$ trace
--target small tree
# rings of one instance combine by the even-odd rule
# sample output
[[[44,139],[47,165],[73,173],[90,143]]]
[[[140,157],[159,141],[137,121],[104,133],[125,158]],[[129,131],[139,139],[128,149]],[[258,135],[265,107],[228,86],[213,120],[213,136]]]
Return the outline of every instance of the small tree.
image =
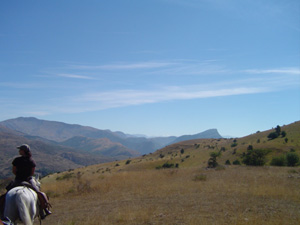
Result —
[[[231,144],[231,147],[236,147],[237,145],[237,143],[235,142]]]
[[[247,148],[247,150],[253,150],[253,146],[251,145],[250,144]]]
[[[292,167],[297,165],[299,162],[299,157],[296,153],[292,152],[288,152],[290,153],[287,153],[286,157],[287,161],[287,165],[289,166],[293,166]]]
[[[218,166],[217,160],[217,156],[218,158],[221,154],[221,152],[211,152],[210,155],[210,159],[208,161],[208,167],[210,168],[214,168]]]
[[[275,139],[280,135],[276,132],[271,132],[273,133],[270,133],[267,137],[271,140]]]
[[[275,129],[275,130],[278,135],[278,137],[281,133],[281,128],[278,124],[276,128]]]
[[[253,149],[251,150],[247,150],[247,152],[244,156],[243,154],[243,163],[247,165],[256,166],[261,166],[265,165],[266,161],[265,157],[268,153],[268,151],[259,149]]]
[[[233,165],[241,165],[240,161],[239,160],[235,160],[234,162],[233,160]]]

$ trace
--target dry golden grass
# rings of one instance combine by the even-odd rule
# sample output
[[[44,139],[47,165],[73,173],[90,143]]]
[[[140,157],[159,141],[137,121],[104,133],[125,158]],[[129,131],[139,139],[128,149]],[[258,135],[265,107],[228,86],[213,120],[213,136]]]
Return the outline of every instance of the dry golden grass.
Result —
[[[227,224],[252,225],[265,224],[269,225],[300,224],[300,168],[252,167],[232,166],[217,170],[207,170],[201,167],[157,170],[153,169],[134,170],[127,165],[108,168],[108,165],[101,165],[51,176],[43,180],[43,190],[50,194],[53,207],[53,214],[44,221],[43,225],[75,225],[80,224],[91,225],[128,224],[132,225],[153,224],[171,225],[178,224],[194,225],[205,224],[223,225]]]

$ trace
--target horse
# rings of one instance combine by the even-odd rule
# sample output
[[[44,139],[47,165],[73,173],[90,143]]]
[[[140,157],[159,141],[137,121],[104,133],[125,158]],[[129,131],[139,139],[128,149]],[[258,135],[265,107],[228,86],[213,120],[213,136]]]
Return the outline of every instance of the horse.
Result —
[[[22,221],[24,225],[33,225],[34,219],[39,215],[38,196],[36,192],[29,187],[25,185],[26,186],[18,186],[13,188],[7,192],[6,197],[4,212],[3,216],[9,218],[13,224],[17,224],[17,221],[20,220]],[[36,185],[40,185],[37,179],[35,178],[34,181],[38,184]]]

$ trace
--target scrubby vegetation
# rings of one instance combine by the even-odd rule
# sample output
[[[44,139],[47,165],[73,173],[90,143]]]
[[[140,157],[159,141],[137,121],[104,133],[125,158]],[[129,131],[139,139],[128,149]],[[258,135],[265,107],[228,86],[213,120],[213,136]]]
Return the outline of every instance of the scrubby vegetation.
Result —
[[[276,156],[272,158],[272,160],[270,164],[273,166],[288,166],[292,167],[300,165],[299,164],[299,157],[296,153],[292,152],[288,152],[290,153],[279,155],[281,156]]]
[[[247,152],[243,154],[242,159],[243,157],[243,161],[242,161],[245,165],[256,166],[262,166],[266,164],[266,155],[271,151],[260,149],[252,149],[254,148],[250,145],[247,150]]]

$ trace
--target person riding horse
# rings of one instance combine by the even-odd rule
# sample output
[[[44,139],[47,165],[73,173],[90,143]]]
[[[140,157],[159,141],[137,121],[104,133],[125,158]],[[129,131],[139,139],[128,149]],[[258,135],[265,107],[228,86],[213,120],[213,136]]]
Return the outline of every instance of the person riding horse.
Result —
[[[24,185],[24,183],[28,182],[30,187],[31,188],[38,194],[38,198],[40,203],[40,215],[42,219],[51,214],[51,212],[49,209],[50,205],[47,197],[44,193],[39,190],[39,187],[37,187],[36,183],[32,177],[33,176],[35,171],[36,165],[35,161],[33,160],[29,145],[25,144],[22,145],[16,148],[19,149],[19,153],[21,156],[14,159],[12,163],[13,167],[12,171],[15,176],[15,177],[14,181],[9,184],[6,189],[8,191],[15,187]]]

